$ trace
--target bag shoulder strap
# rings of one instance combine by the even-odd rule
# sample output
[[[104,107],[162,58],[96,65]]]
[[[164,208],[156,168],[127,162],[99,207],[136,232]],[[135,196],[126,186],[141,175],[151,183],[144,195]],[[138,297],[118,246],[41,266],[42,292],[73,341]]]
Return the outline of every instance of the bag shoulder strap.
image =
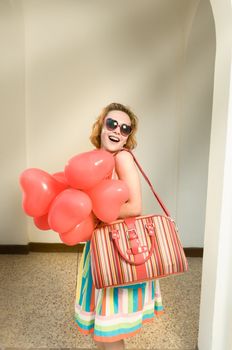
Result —
[[[170,217],[170,214],[168,210],[160,198],[157,193],[154,189],[153,186],[150,181],[146,174],[144,172],[142,168],[132,151],[126,148],[123,148],[121,151],[124,151],[122,150],[129,152],[132,156],[137,166],[144,178],[148,184],[151,190],[159,204],[163,210],[166,216]],[[118,152],[114,154],[115,155],[120,152],[120,151]]]

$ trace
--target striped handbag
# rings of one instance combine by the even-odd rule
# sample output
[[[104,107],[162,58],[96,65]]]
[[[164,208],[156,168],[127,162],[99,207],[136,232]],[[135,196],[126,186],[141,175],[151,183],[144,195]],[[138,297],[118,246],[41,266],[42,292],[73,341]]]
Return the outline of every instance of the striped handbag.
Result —
[[[167,209],[159,198],[152,185],[140,166],[133,153],[129,151],[132,155],[134,160],[144,177],[163,210],[166,215],[148,215],[128,218],[115,221],[109,224],[100,224],[94,231],[91,240],[91,266],[93,282],[97,289],[129,285],[165,277],[170,275],[182,273],[188,271],[188,265],[186,257],[178,235],[178,231],[174,221],[171,217]]]

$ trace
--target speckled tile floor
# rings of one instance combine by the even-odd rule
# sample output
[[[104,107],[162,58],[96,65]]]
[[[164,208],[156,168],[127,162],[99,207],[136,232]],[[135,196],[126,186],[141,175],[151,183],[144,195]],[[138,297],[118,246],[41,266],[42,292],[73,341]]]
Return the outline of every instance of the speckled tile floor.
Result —
[[[95,347],[90,336],[84,336],[79,333],[73,320],[77,266],[77,253],[31,253],[27,255],[0,255],[0,349],[57,349],[90,349]],[[135,336],[126,340],[126,349],[181,350],[192,350],[196,349],[198,330],[202,258],[188,258],[190,271],[185,274],[160,280],[165,314],[143,327],[141,332]]]

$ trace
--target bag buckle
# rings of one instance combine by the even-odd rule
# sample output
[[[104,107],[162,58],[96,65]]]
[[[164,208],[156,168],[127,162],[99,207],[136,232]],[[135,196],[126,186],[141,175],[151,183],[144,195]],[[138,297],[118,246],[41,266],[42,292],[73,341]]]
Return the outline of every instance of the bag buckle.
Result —
[[[140,255],[148,250],[146,246],[142,246],[135,228],[131,228],[127,230],[128,238],[131,247],[128,250],[127,248],[127,252],[130,256],[131,255],[137,256]]]
[[[127,232],[128,238],[129,240],[133,240],[137,238],[138,238],[138,236],[135,229],[133,227],[132,229],[128,229]]]

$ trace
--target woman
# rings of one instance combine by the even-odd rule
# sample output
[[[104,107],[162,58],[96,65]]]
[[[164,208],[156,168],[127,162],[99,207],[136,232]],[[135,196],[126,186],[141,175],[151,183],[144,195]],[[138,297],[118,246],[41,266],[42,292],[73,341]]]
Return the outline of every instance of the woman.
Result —
[[[126,287],[117,287],[98,290],[93,287],[92,280],[90,262],[90,242],[87,242],[82,257],[80,265],[79,263],[75,311],[75,320],[80,331],[84,334],[93,334],[93,338],[99,349],[124,349],[124,339],[128,337],[132,336],[140,330],[143,323],[150,321],[154,318],[154,314],[159,315],[163,310],[162,302],[158,280],[138,284]],[[117,152],[124,148],[132,149],[136,146],[135,135],[137,128],[137,117],[129,108],[117,103],[112,103],[103,109],[93,126],[92,134],[90,138],[91,142],[98,148],[102,148],[114,154],[115,152],[115,171],[113,177],[121,179],[126,183],[129,190],[129,200],[121,206],[119,218],[141,215],[142,209],[141,193],[139,175],[132,156],[129,152],[125,151]]]

